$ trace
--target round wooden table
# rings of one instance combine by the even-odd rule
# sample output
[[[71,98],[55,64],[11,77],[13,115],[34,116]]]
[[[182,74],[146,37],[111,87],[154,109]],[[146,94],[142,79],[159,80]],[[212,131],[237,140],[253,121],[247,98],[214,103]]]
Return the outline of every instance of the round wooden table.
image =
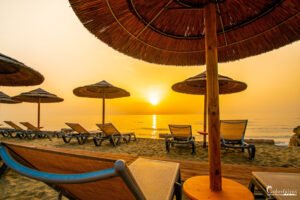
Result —
[[[189,178],[185,181],[183,186],[183,190],[187,197],[191,199],[192,200],[207,200],[205,199],[214,200],[233,200],[237,199],[250,200],[254,200],[254,197],[250,190],[246,187],[232,180],[224,178],[222,178],[222,191],[218,192],[212,192],[209,187],[209,177],[207,176],[197,176]]]
[[[203,135],[203,148],[206,148],[207,147],[206,143],[206,139],[208,134],[207,132],[197,131],[197,133],[200,133],[198,134]]]

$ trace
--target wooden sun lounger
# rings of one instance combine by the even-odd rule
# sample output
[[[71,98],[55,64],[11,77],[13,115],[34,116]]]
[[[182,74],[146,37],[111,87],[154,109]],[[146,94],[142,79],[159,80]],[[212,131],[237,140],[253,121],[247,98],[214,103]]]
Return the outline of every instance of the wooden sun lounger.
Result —
[[[94,142],[95,146],[101,146],[101,143],[105,140],[109,140],[113,146],[115,146],[119,145],[121,140],[123,140],[127,143],[131,141],[136,141],[136,136],[134,132],[124,133],[119,132],[115,126],[111,123],[107,123],[103,124],[96,124],[100,129],[103,133],[102,137],[94,138]]]
[[[247,149],[250,161],[251,160],[255,159],[255,154],[256,150],[255,145],[245,143],[244,140],[247,124],[248,120],[220,120],[220,126],[221,142],[221,146],[225,148],[240,149],[243,153],[245,149]]]
[[[37,128],[39,127],[37,127],[28,122],[20,122],[20,124],[21,124],[27,128],[27,130],[31,131],[36,134],[36,137],[41,138],[49,138],[47,139],[51,140],[51,138],[55,136],[58,132],[54,131],[48,131],[40,130],[44,127]]]
[[[179,163],[138,158],[129,165],[125,161],[103,158],[99,153],[80,150],[72,150],[59,148],[41,147],[35,147],[23,144],[5,143],[0,144],[0,156],[8,167],[25,176],[42,181],[55,189],[59,194],[71,199],[80,199],[85,200],[96,199],[131,200],[135,199],[142,200],[171,200],[175,196],[180,200],[182,195],[181,192],[181,184]]]
[[[4,128],[0,128],[0,134],[4,137],[10,137],[15,138],[19,135],[16,134],[17,130],[9,128],[3,127]]]
[[[34,133],[31,131],[27,131],[23,129],[19,126],[13,122],[11,121],[4,121],[5,123],[11,127],[12,127],[11,131],[8,132],[8,136],[11,137],[15,138],[17,137],[21,139],[27,138],[29,139],[33,139],[35,137],[35,133]],[[15,133],[15,135],[12,134]]]
[[[251,181],[249,185],[249,190],[253,193],[255,194],[255,189],[262,193],[265,199],[291,200],[299,200],[300,198],[300,173],[292,173],[270,172],[252,172],[252,177]]]
[[[192,146],[192,154],[195,154],[195,140],[192,134],[192,129],[191,125],[169,125],[170,133],[171,131],[170,137],[166,137],[165,140],[167,153],[168,152],[170,151],[170,145],[173,146],[177,144],[181,144],[190,145]]]
[[[101,136],[102,133],[100,132],[94,133],[90,132],[80,125],[81,124],[75,123],[64,123],[67,125],[75,132],[70,133],[66,133],[62,135],[61,135],[64,142],[67,143],[71,143],[69,142],[73,139],[71,138],[76,138],[79,145],[84,144],[85,144],[88,139],[88,138],[93,137]]]

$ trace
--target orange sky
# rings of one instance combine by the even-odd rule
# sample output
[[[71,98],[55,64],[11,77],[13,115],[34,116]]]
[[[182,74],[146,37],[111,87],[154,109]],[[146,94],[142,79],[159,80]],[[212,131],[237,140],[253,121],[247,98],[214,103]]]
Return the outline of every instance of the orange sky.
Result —
[[[42,117],[54,118],[58,116],[65,121],[72,116],[80,115],[87,117],[101,113],[101,100],[84,98],[80,98],[73,95],[72,90],[79,86],[90,84],[105,80],[116,86],[124,88],[131,93],[131,97],[107,101],[107,114],[164,114],[203,113],[203,97],[176,93],[171,90],[172,84],[197,74],[205,70],[205,66],[195,67],[182,67],[155,65],[131,58],[114,50],[96,38],[85,29],[72,10],[67,0],[28,0],[24,1],[16,0],[2,0],[0,4],[0,52],[19,60],[39,71],[45,76],[45,81],[41,86],[27,87],[1,87],[0,90],[12,96],[40,87],[65,99],[64,103],[42,105]],[[220,97],[221,113],[270,113],[286,115],[300,112],[300,106],[299,102],[300,96],[299,82],[300,68],[300,42],[295,43],[268,53],[234,62],[219,65],[219,73],[247,83],[249,88],[244,92]],[[36,108],[34,104],[23,103],[16,105],[0,104],[0,121],[9,119],[20,121],[27,119],[35,121]],[[150,96],[156,96],[160,99],[158,105],[154,106],[149,103]]]

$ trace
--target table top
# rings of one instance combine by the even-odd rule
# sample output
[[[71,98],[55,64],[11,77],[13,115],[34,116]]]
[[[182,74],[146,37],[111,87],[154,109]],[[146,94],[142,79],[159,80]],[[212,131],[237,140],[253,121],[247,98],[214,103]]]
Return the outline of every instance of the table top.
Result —
[[[233,200],[238,199],[240,200],[242,196],[243,198],[241,199],[246,200],[254,200],[254,197],[250,190],[246,187],[241,184],[231,180],[230,179],[222,178],[222,191],[216,192],[211,191],[209,187],[209,176],[196,176],[188,179],[184,182],[183,189],[184,192],[190,199],[195,200],[207,200],[205,199],[214,200],[229,200],[227,199]]]

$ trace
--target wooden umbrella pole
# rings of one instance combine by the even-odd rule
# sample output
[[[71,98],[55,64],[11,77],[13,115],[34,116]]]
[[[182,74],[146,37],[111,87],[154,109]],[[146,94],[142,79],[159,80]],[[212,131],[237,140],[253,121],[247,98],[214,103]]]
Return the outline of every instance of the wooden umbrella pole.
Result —
[[[102,103],[103,101],[102,110],[102,124],[106,123],[105,122],[105,97],[103,97]]]
[[[219,98],[218,71],[218,64],[217,45],[216,10],[216,5],[213,3],[209,3],[205,8],[204,14],[205,26],[205,47],[206,51],[207,83],[208,117],[209,149],[208,153],[209,155],[209,161],[210,189],[213,191],[222,191],[221,161],[220,156],[220,129],[219,106]]]
[[[38,98],[38,116],[37,127],[40,128],[40,98]]]
[[[203,129],[205,133],[207,129],[207,94],[204,94],[204,116]]]

